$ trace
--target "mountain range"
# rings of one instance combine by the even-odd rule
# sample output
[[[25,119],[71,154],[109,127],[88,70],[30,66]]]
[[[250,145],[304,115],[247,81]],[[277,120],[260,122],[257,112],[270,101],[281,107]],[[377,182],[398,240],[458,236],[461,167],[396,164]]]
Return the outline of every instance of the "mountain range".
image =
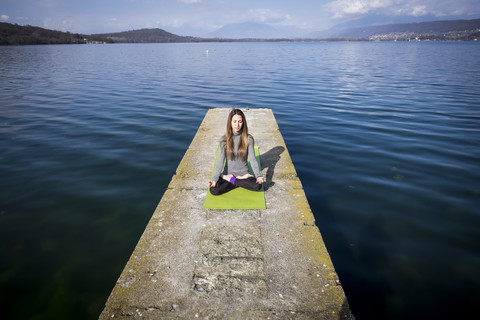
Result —
[[[416,37],[429,35],[430,37],[441,36],[460,36],[460,34],[472,37],[472,39],[458,39],[461,40],[472,40],[480,38],[480,19],[472,20],[451,20],[435,21],[414,23],[392,24],[342,29],[338,27],[326,31],[310,33],[305,36],[307,38],[326,39],[324,38],[339,38],[366,39],[373,40],[372,38],[390,35],[393,36],[408,35]]]
[[[266,23],[252,22],[243,22],[241,23],[229,24],[206,35],[209,38],[219,38],[242,39],[272,39],[287,38],[289,39],[300,38],[306,31],[294,26],[290,26],[274,27]]]
[[[306,33],[301,29],[293,26],[287,27],[274,27],[265,23],[249,22],[230,24],[210,33],[204,38],[179,36],[160,29],[146,29],[106,34],[95,34],[95,36],[109,39],[115,42],[193,42],[216,41],[261,41],[278,39],[279,40],[324,40],[328,39],[351,40],[460,40],[467,41],[480,39],[480,19],[473,20],[451,20],[383,25],[353,28],[343,28],[339,26],[323,32]]]
[[[267,24],[254,22],[233,24],[225,26],[210,34],[205,38],[176,35],[161,29],[144,29],[120,32],[88,35],[74,34],[30,26],[22,26],[6,23],[0,23],[0,45],[24,44],[111,43],[158,43],[181,42],[210,42],[233,41],[276,41],[280,40],[301,41],[344,40],[399,40],[403,41],[418,40],[454,40],[471,41],[480,39],[480,19],[473,20],[452,20],[384,25],[353,28],[343,28],[339,27],[321,32],[309,33],[301,35],[302,30],[295,27],[276,28]]]
[[[472,20],[466,20],[416,21],[411,21],[404,23],[381,23],[387,20],[381,17],[377,18],[371,16],[370,19],[360,19],[337,25],[327,30],[316,32],[309,32],[303,29],[293,26],[284,26],[280,27],[258,22],[248,22],[229,24],[206,35],[206,37],[212,38],[235,39],[331,39],[366,39],[375,35],[395,33],[409,33],[419,35],[427,33],[432,35],[450,32],[463,32],[468,31],[470,35],[480,28],[480,19]]]

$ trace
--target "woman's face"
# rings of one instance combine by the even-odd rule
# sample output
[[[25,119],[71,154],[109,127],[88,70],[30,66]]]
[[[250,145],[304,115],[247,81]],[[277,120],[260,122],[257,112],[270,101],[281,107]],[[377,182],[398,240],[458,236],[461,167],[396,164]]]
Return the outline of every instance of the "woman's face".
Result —
[[[233,132],[237,133],[241,130],[243,126],[243,122],[242,117],[241,115],[234,115],[232,118],[231,124]]]

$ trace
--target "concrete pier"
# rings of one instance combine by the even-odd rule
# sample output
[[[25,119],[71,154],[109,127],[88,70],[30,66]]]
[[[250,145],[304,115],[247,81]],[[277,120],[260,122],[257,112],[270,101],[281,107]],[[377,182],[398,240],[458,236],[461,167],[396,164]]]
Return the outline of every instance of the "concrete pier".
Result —
[[[266,210],[214,210],[202,209],[212,171],[219,139],[224,134],[229,108],[209,110],[138,243],[109,297],[100,319],[327,319],[353,319],[344,293],[308,203],[274,116],[270,109],[244,109],[249,129],[260,149],[265,186]]]

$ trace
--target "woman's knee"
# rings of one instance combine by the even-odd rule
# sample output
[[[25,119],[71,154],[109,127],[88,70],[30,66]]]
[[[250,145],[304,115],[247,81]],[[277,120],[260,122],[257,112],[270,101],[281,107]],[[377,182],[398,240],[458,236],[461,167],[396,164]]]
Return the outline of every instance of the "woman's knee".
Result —
[[[218,188],[211,187],[210,189],[210,193],[213,195],[219,195],[220,193]]]
[[[254,191],[258,191],[262,188],[262,184],[255,183],[254,187],[253,185],[253,189]]]

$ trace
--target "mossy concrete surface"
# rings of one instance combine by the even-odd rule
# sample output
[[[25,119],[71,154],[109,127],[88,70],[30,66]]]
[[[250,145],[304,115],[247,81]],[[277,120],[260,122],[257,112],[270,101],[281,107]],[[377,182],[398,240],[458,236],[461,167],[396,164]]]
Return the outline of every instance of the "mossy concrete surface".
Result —
[[[109,297],[100,319],[339,319],[353,319],[343,290],[314,218],[272,111],[268,109],[244,109],[249,129],[260,149],[265,185],[266,210],[214,210],[202,209],[216,154],[219,138],[224,134],[229,108],[209,109],[161,200]]]

